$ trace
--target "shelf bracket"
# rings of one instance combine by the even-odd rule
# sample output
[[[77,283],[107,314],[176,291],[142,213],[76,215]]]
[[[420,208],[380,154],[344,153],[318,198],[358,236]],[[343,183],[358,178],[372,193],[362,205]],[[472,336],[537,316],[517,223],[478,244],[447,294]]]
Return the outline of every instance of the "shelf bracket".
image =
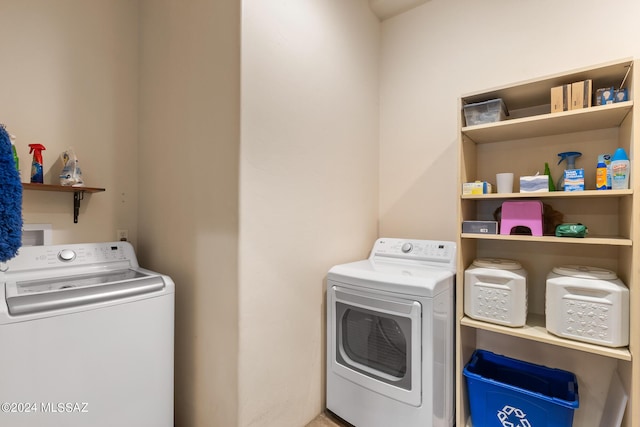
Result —
[[[73,209],[74,213],[74,223],[78,223],[78,219],[80,206],[80,201],[84,199],[84,191],[74,191],[74,205]]]

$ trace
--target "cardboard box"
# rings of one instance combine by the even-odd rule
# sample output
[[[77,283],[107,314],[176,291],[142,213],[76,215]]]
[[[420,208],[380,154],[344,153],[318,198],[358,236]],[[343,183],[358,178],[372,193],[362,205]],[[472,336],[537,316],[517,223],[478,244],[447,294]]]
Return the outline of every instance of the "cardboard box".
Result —
[[[570,109],[571,97],[571,84],[567,84],[551,88],[551,113],[566,111]]]
[[[463,184],[463,195],[482,194],[489,194],[492,192],[492,188],[491,184],[485,181],[474,181],[476,182],[466,183]]]
[[[614,103],[628,101],[628,91],[625,87],[624,89],[620,89],[614,90]]]
[[[584,169],[580,168],[581,169],[566,169],[564,172],[564,191],[584,191],[585,188],[584,183]]]
[[[611,104],[614,103],[614,96],[615,92],[613,87],[606,87],[608,88],[604,88],[598,89],[600,104],[601,105]]]
[[[578,109],[591,107],[592,91],[592,79],[588,79],[583,81],[572,83],[571,88],[571,109]]]

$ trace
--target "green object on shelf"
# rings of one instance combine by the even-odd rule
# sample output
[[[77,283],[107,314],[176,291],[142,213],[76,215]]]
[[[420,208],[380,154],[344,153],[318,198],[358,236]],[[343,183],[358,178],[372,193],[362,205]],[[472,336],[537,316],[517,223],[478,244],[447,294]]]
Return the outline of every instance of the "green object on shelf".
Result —
[[[561,224],[556,227],[555,234],[558,237],[577,237],[581,238],[586,236],[588,234],[588,230],[586,226],[580,223],[564,223],[566,224]]]
[[[544,174],[548,176],[549,177],[548,182],[549,180],[549,192],[556,191],[556,187],[555,186],[554,181],[551,175],[549,166],[548,162],[545,162],[545,165]]]

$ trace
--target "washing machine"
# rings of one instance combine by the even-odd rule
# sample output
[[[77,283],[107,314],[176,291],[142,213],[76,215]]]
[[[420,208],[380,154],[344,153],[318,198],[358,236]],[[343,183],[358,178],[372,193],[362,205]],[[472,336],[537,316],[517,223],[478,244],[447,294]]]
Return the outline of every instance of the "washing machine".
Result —
[[[22,247],[16,257],[0,265],[0,284],[2,288],[0,302],[0,425],[15,427],[174,427],[174,284],[170,277],[140,268],[132,246],[126,242],[99,243]]]
[[[454,423],[454,302],[456,258],[455,242],[382,238],[375,242],[368,259],[332,267],[327,276],[327,358],[326,395],[327,409],[357,427],[451,427]]]

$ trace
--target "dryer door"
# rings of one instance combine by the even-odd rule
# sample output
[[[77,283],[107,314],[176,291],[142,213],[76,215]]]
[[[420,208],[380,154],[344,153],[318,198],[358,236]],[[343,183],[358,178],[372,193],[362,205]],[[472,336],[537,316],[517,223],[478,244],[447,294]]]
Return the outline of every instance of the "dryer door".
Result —
[[[330,303],[332,307],[331,331],[332,363],[333,371],[357,384],[400,401],[416,406],[421,405],[421,307],[420,302],[354,290],[332,285],[330,289]]]

